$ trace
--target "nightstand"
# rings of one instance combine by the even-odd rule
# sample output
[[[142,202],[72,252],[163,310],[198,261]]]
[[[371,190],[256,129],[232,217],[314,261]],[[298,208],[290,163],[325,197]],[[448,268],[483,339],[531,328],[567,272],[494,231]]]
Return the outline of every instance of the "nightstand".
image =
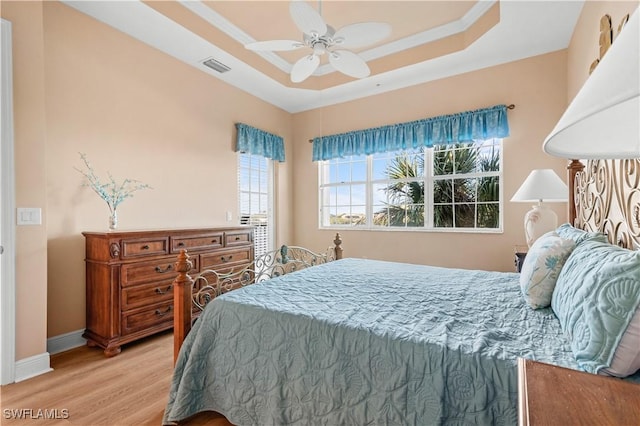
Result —
[[[518,363],[518,412],[520,426],[537,425],[637,425],[640,418],[640,384],[635,384],[616,378],[597,375],[519,358]]]
[[[515,253],[515,267],[517,272],[520,273],[525,259],[527,254],[528,248],[527,246],[523,246],[517,245],[514,247]]]

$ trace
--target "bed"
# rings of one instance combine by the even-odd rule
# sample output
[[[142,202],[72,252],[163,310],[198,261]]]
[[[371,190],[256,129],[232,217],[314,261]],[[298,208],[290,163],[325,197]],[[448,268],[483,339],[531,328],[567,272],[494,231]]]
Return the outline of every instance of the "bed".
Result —
[[[560,267],[551,305],[532,307],[537,294],[525,292],[521,274],[463,270],[359,259],[343,258],[339,236],[329,253],[295,261],[286,247],[273,257],[278,265],[290,263],[285,272],[272,264],[224,276],[214,275],[212,280],[189,278],[185,252],[177,264],[175,314],[186,313],[186,319],[176,319],[176,366],[163,423],[170,424],[207,410],[220,412],[233,424],[517,424],[517,358],[522,357],[575,369],[621,376],[640,383],[640,374],[623,374],[613,368],[621,347],[637,345],[627,330],[640,316],[640,270],[640,252],[633,251],[640,242],[640,195],[638,191],[640,160],[591,161],[583,171],[574,162],[569,182],[575,203],[574,226],[564,225],[547,238],[558,238],[572,247]],[[190,315],[194,298],[200,303],[209,302],[193,326]],[[598,276],[618,277],[628,272],[622,286],[614,289]],[[591,315],[602,321],[606,330],[585,328],[583,321]],[[600,303],[599,294],[607,294],[603,311],[591,308]],[[624,270],[602,268],[609,265],[625,264]],[[596,280],[584,271],[597,269]],[[636,170],[634,179],[626,177],[628,170]],[[261,275],[266,270],[271,278],[263,281]],[[601,241],[605,230],[611,242]],[[612,262],[601,261],[611,255]]]

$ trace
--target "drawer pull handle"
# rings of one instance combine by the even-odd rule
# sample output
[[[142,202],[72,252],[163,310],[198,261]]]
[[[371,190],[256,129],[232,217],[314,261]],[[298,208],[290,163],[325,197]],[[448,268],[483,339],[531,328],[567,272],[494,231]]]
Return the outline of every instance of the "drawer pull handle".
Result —
[[[159,309],[156,309],[155,312],[156,315],[161,317],[164,316],[172,311],[172,306],[168,306],[166,310],[164,312]]]
[[[231,259],[232,261],[233,255],[228,255],[230,256],[221,256],[221,261],[224,262],[229,262]]]
[[[155,267],[155,271],[158,273],[165,273],[171,271],[173,267],[170,263],[165,269],[163,269],[159,266],[157,266]]]
[[[212,238],[211,243],[218,243],[218,240],[217,239],[213,239]]]
[[[237,236],[235,238],[236,241],[240,240],[240,238],[241,237]]]
[[[165,289],[167,290],[163,290],[159,288],[156,288],[155,291],[158,294],[163,295],[169,293],[172,289],[172,285],[170,285]]]
[[[185,243],[184,242],[180,242],[176,245],[178,245],[178,247],[184,247],[185,245]]]
[[[149,245],[145,245],[140,248],[143,250],[149,250],[150,248],[150,246]]]

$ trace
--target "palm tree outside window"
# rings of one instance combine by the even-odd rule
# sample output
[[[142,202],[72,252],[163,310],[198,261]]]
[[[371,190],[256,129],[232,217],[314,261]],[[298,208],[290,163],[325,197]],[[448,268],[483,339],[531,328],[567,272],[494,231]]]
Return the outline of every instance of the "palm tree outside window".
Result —
[[[502,174],[502,139],[485,140],[369,155],[329,160],[320,163],[320,227],[354,227],[365,229],[451,230],[485,232],[500,231],[502,226],[501,192]]]

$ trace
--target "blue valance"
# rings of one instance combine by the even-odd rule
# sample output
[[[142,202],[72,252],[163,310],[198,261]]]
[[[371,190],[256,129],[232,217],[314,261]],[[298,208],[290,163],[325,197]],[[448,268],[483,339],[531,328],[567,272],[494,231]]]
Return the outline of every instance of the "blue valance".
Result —
[[[486,139],[507,137],[509,133],[506,104],[478,110],[424,119],[403,123],[327,136],[317,137],[313,139],[313,161],[325,160],[353,155],[367,155],[376,153],[403,150],[423,146],[430,147],[435,145],[450,144]]]
[[[285,161],[284,141],[282,137],[272,134],[242,123],[236,123],[237,137],[236,151],[258,155],[281,162]]]

